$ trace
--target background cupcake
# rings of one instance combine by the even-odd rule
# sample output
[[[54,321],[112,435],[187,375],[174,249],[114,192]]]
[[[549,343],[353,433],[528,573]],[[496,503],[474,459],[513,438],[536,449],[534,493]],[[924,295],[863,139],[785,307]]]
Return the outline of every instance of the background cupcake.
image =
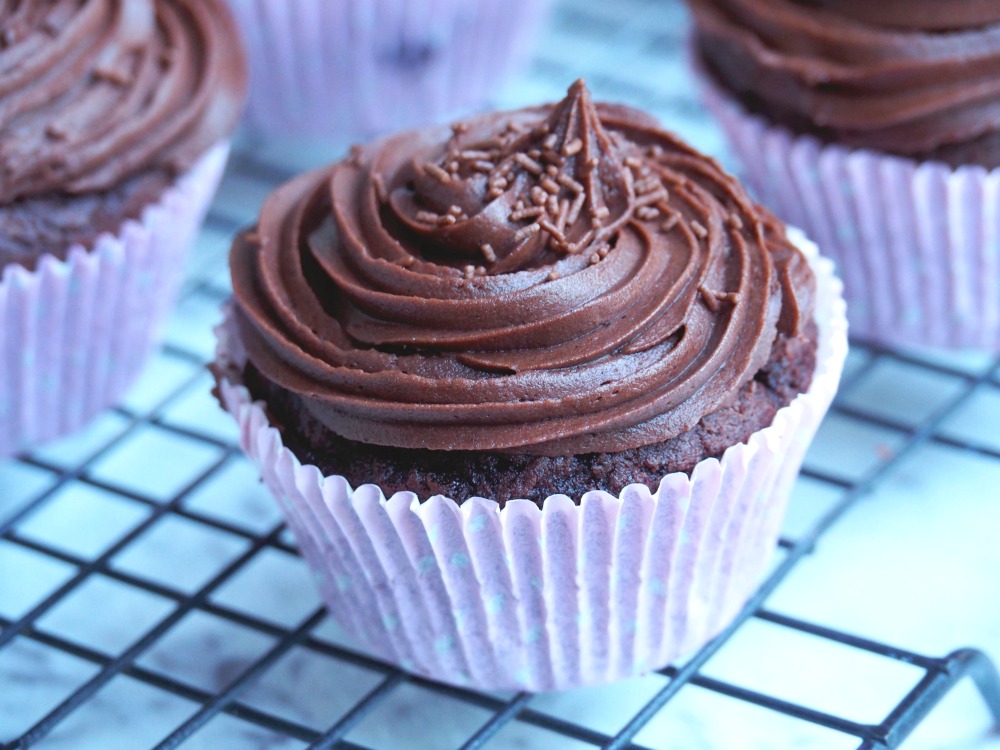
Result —
[[[707,97],[744,165],[747,180],[766,204],[790,222],[803,227],[839,263],[844,280],[853,336],[888,343],[1000,349],[1000,65],[1000,8],[982,2],[860,2],[840,0],[804,3],[787,0],[689,0],[695,17],[695,58],[702,71]]]
[[[492,94],[528,61],[534,42],[551,4],[550,0],[516,0],[501,3],[484,0],[246,0],[228,0],[243,30],[250,54],[251,88],[245,127],[251,135],[274,138],[302,136],[343,144],[399,129],[442,120],[485,105]]]
[[[607,681],[653,669],[706,642],[742,607],[773,548],[788,492],[809,440],[833,395],[847,346],[838,283],[814,249],[797,250],[778,223],[713,163],[658,129],[648,117],[623,107],[594,106],[580,81],[559,105],[482,117],[437,130],[407,133],[353,152],[347,160],[293,180],[268,198],[256,228],[238,237],[231,256],[235,297],[220,336],[216,369],[222,402],[240,423],[241,441],[283,509],[338,621],[384,658],[435,679],[487,688],[557,689]]]
[[[245,88],[244,62],[234,26],[221,0],[136,0],[125,3],[107,1],[71,10],[58,3],[0,10],[3,43],[0,52],[0,388],[0,456],[77,429],[101,409],[115,402],[134,379],[154,344],[180,278],[184,254],[215,190],[227,153],[226,139],[238,119]]]

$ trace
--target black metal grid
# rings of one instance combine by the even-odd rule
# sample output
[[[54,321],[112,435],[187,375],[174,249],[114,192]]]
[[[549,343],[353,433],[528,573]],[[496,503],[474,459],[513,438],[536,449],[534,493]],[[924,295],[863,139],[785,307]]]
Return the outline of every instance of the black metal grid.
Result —
[[[805,476],[840,493],[839,499],[802,534],[781,540],[783,555],[748,606],[723,634],[683,665],[662,670],[663,684],[611,734],[533,708],[530,694],[491,695],[440,685],[406,674],[317,633],[327,617],[319,607],[289,625],[223,602],[215,595],[267,551],[297,560],[297,552],[277,520],[263,529],[195,507],[188,500],[241,460],[231,436],[175,419],[175,408],[206,388],[204,365],[210,355],[202,333],[185,327],[184,309],[214,308],[228,295],[224,267],[225,238],[256,212],[256,199],[294,170],[281,156],[259,150],[238,152],[209,221],[180,303],[181,316],[152,371],[171,375],[156,378],[156,397],[114,410],[114,434],[77,461],[40,452],[18,458],[15,467],[44,478],[43,487],[5,508],[0,489],[0,543],[59,564],[68,572],[46,591],[28,592],[31,603],[16,617],[0,617],[0,661],[15,643],[31,642],[89,665],[90,669],[0,749],[31,748],[94,701],[108,685],[124,676],[186,702],[185,715],[149,746],[172,748],[181,746],[222,715],[266,731],[275,744],[289,738],[314,748],[366,748],[348,735],[406,685],[478,710],[476,724],[454,747],[480,749],[515,722],[550,732],[550,747],[573,739],[587,746],[611,749],[641,748],[636,735],[680,692],[700,688],[856,738],[859,748],[897,747],[960,680],[972,678],[1000,723],[1000,680],[991,662],[980,652],[965,648],[941,658],[919,654],[768,610],[767,599],[803,559],[814,551],[826,532],[917,447],[935,442],[1000,461],[1000,449],[957,439],[941,426],[983,391],[1000,395],[1000,359],[971,371],[919,355],[855,345],[857,365],[844,380],[843,393],[886,362],[959,382],[946,400],[916,424],[880,416],[839,399],[833,412],[865,428],[887,430],[899,437],[897,448],[853,481],[806,466]],[[636,49],[659,71],[673,71],[680,55],[684,17],[678,9],[649,0],[630,0],[628,9],[606,10],[598,0],[562,3],[543,52],[519,96],[530,98],[532,89],[557,90],[583,72],[599,95],[628,100],[653,111],[698,139],[706,136],[690,89],[647,79],[643,72],[610,65],[621,48]],[[732,636],[753,619],[917,668],[917,676],[880,723],[870,725],[704,675],[702,669]],[[293,650],[363,670],[373,677],[331,724],[294,720],[246,700],[247,693]],[[245,656],[221,689],[206,689],[142,662],[190,613],[201,613],[267,637],[267,648]],[[47,617],[98,577],[167,602],[167,613],[123,648],[96,648],[44,623]],[[120,554],[173,518],[224,538],[237,548],[207,581],[178,584],[116,564]],[[69,485],[85,487],[138,508],[138,519],[92,555],[24,531],[26,525]],[[103,469],[110,456],[148,430],[201,450],[199,469],[164,496],[120,484]],[[396,748],[421,742],[400,735]],[[0,683],[0,696],[20,685]],[[582,60],[577,51],[586,48],[593,53]]]

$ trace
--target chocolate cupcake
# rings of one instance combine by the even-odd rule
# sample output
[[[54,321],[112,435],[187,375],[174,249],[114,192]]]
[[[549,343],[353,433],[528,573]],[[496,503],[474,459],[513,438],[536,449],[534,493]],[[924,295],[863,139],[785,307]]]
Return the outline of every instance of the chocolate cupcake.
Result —
[[[702,72],[708,103],[716,111],[733,148],[744,163],[747,180],[765,202],[788,221],[804,228],[839,264],[843,273],[853,335],[883,343],[1000,349],[1000,224],[997,220],[1000,155],[1000,12],[993,4],[969,1],[895,0],[874,3],[851,0],[689,0],[695,17],[695,59]]]
[[[490,96],[527,64],[551,5],[551,0],[343,0],[229,0],[247,43],[251,69],[251,87],[245,124],[247,133],[256,138],[328,141],[342,148],[348,143],[465,114],[488,105]]]
[[[438,679],[489,688],[553,689],[604,681],[655,668],[712,637],[744,603],[776,539],[781,513],[806,445],[833,395],[846,347],[837,281],[806,241],[791,242],[783,227],[710,160],[689,149],[634,109],[593,104],[581,81],[557,105],[484,116],[444,128],[403,134],[353,151],[347,160],[293,180],[266,200],[257,226],[236,239],[231,257],[235,297],[223,327],[216,367],[222,401],[240,422],[242,443],[281,504],[335,616],[385,658]]]
[[[245,86],[244,64],[234,25],[221,0],[105,0],[80,6],[46,2],[0,8],[0,308],[0,456],[78,429],[95,413],[117,400],[131,383],[151,351],[180,280],[184,254],[206,210],[225,163],[228,136],[239,118]]]

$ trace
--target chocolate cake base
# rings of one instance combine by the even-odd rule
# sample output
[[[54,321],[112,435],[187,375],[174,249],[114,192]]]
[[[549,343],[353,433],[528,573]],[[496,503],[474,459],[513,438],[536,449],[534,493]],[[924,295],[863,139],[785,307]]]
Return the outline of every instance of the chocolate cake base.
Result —
[[[140,219],[144,208],[157,202],[174,180],[164,169],[141,174],[108,191],[78,195],[54,194],[50,196],[28,198],[0,207],[0,269],[10,264],[18,264],[33,271],[42,255],[51,255],[64,260],[75,243],[91,250],[99,234],[106,232],[116,234],[127,219]]]
[[[398,491],[411,491],[423,499],[439,494],[461,500],[475,495],[503,503],[511,499],[527,499],[539,504],[549,495],[565,494],[577,501],[587,491],[601,489],[617,495],[627,485],[639,482],[655,490],[664,475],[674,472],[689,473],[701,459],[720,456],[730,446],[746,441],[751,434],[770,425],[777,411],[810,386],[816,363],[817,329],[811,322],[805,337],[794,339],[778,337],[767,365],[739,391],[732,403],[703,418],[693,429],[670,440],[617,453],[593,453],[560,457],[488,452],[414,450],[364,444],[334,435],[297,403],[296,397],[266,380],[248,363],[243,373],[244,381],[254,398],[265,402],[271,423],[280,430],[284,443],[302,463],[316,465],[325,475],[343,475],[354,487],[370,483],[379,485],[387,497]]]

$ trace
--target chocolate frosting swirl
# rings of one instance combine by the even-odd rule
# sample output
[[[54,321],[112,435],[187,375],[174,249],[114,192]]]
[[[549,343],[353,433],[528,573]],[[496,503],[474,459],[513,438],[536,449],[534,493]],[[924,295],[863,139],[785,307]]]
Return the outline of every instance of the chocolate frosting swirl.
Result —
[[[713,74],[751,106],[798,130],[811,131],[838,143],[920,158],[935,158],[954,163],[969,159],[991,165],[1000,159],[1000,4],[976,0],[689,0],[696,19],[698,49]]]
[[[0,205],[23,199],[54,194],[80,195],[107,191],[140,172],[157,169],[176,174],[191,166],[197,158],[234,128],[241,111],[246,86],[244,58],[235,26],[222,0],[15,0],[0,3]]]
[[[264,377],[297,396],[312,415],[337,435],[370,444],[439,450],[477,450],[556,455],[619,451],[664,440],[690,428],[729,400],[767,361],[779,330],[793,337],[812,312],[812,273],[771,216],[755,205],[715,163],[689,149],[632,109],[593,104],[581,80],[559,105],[480,117],[442,130],[411,131],[353,152],[349,159],[289,182],[266,200],[257,228],[238,237],[231,254],[236,320],[249,360]]]

